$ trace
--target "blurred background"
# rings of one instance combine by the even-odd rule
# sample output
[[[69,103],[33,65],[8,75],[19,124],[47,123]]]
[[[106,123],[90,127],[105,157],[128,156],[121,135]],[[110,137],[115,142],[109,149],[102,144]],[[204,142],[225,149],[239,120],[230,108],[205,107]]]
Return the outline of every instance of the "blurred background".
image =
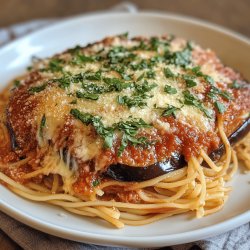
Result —
[[[134,3],[138,8],[140,10],[152,10],[165,11],[192,16],[212,22],[226,27],[241,33],[246,36],[250,37],[250,0],[171,0],[131,0],[130,3]],[[0,0],[0,28],[7,27],[11,25],[26,21],[37,19],[58,18],[81,14],[92,11],[98,11],[107,9],[123,1],[113,0],[33,0]]]

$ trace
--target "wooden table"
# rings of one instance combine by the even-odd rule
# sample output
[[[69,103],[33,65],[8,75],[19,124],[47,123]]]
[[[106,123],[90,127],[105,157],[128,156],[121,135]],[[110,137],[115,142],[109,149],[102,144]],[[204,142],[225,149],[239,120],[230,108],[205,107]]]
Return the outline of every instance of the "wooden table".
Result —
[[[180,0],[130,0],[134,3],[142,10],[158,10],[172,12],[192,16],[210,21],[232,29],[246,35],[246,36],[250,37],[250,1],[248,0],[199,0],[188,0],[190,1]],[[49,18],[60,17],[79,14],[90,11],[106,9],[120,2],[116,0],[69,0],[20,0],[7,0],[1,1],[0,16],[0,26],[7,26],[19,22],[40,18]]]

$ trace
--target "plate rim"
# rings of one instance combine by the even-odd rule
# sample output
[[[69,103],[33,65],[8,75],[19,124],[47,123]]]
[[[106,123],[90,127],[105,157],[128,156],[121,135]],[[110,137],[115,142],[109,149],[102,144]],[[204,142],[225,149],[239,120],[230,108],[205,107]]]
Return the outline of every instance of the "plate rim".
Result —
[[[105,235],[86,232],[80,232],[76,230],[61,227],[41,220],[35,217],[33,217],[2,201],[0,196],[0,210],[15,219],[25,224],[43,232],[51,234],[63,238],[88,243],[112,246],[117,245],[121,246],[158,247],[185,243],[203,239],[228,231],[250,221],[250,210],[219,223],[190,231],[165,235],[142,237],[144,236],[135,236],[135,237],[116,235]],[[167,12],[145,11],[134,13],[113,13],[100,11],[71,17],[64,19],[19,38],[5,45],[0,48],[0,55],[14,46],[23,40],[34,37],[50,30],[56,29],[67,24],[73,23],[84,19],[99,18],[110,16],[129,16],[160,17],[185,22],[207,28],[217,32],[222,33],[228,36],[250,45],[250,40],[248,37],[224,27],[213,23],[196,18],[183,15],[174,14]]]
[[[64,25],[67,23],[74,22],[82,19],[102,17],[119,15],[142,16],[155,16],[169,18],[181,21],[186,21],[193,24],[200,26],[204,26],[212,30],[216,30],[217,32],[225,34],[243,42],[250,45],[250,38],[242,34],[231,29],[225,27],[221,25],[204,20],[195,17],[184,15],[175,14],[170,12],[158,11],[141,11],[133,13],[121,12],[113,12],[95,11],[97,12],[92,12],[85,14],[76,15],[62,19],[46,26],[42,27],[37,30],[27,34],[7,43],[0,47],[0,54],[9,49],[17,44],[21,41],[26,39],[29,37],[35,36],[48,30],[57,28]]]
[[[87,243],[100,245],[113,246],[115,245],[120,246],[135,247],[133,246],[144,247],[161,247],[165,246],[181,244],[195,241],[200,240],[221,234],[248,222],[250,222],[250,210],[219,223],[198,229],[186,232],[166,235],[154,236],[137,236],[133,237],[129,236],[112,235],[107,235],[97,234],[85,232],[80,232],[76,230],[64,228],[47,222],[43,222],[43,221],[39,219],[23,213],[19,211],[14,207],[8,204],[0,204],[0,210],[8,215],[13,218],[29,226],[45,233],[48,233],[61,238],[66,239]]]

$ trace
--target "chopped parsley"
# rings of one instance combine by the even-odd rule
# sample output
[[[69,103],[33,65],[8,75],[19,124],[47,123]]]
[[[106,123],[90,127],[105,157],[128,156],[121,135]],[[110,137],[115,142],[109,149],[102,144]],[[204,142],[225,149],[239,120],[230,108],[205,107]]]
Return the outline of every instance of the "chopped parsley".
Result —
[[[108,65],[106,66],[110,66],[110,64],[122,64],[127,65],[131,60],[136,58],[138,56],[135,54],[130,52],[124,47],[120,46],[116,46],[109,50],[108,54],[107,52]]]
[[[82,83],[82,88],[84,91],[85,92],[92,94],[100,94],[110,92],[113,90],[108,86],[107,86],[91,83]]]
[[[109,92],[112,90],[110,89],[109,88],[104,86],[105,85],[100,85],[92,83],[82,83],[82,89],[86,92],[94,94],[100,94],[104,93]]]
[[[128,38],[129,32],[124,32],[126,33],[123,33],[119,35],[118,36],[122,38]]]
[[[117,101],[119,104],[127,106],[128,108],[135,107],[139,107],[141,108],[147,105],[146,99],[150,96],[143,94],[141,95],[135,95],[130,97],[125,95],[126,96],[117,96]]]
[[[239,89],[243,87],[241,84],[239,84],[237,80],[234,80],[233,83],[229,84],[229,87],[233,89]]]
[[[149,70],[146,74],[146,77],[150,79],[155,79],[156,75],[156,74],[153,70]]]
[[[157,51],[159,46],[161,42],[160,42],[159,38],[155,37],[152,37],[150,40],[150,45],[149,50]]]
[[[136,80],[137,82],[142,80],[145,76],[145,75],[144,71]]]
[[[28,89],[29,93],[33,93],[32,94],[40,92],[44,90],[47,86],[47,84],[43,84],[43,85],[32,87],[31,87]]]
[[[122,136],[121,144],[118,150],[118,156],[120,157],[127,146],[130,144],[134,146],[142,145],[145,146],[149,144],[150,143],[146,137],[141,137],[137,138],[129,135],[125,133]]]
[[[187,90],[183,92],[184,100],[184,104],[187,105],[193,106],[197,108],[203,112],[208,118],[212,118],[212,114],[211,110],[205,108],[201,102],[197,97],[193,95]]]
[[[149,145],[150,143],[146,137],[136,137],[136,135],[139,129],[142,128],[151,128],[152,126],[148,124],[144,121],[141,119],[133,119],[126,121],[122,121],[118,123],[113,125],[115,128],[123,133],[122,137],[121,144],[118,150],[118,156],[121,156],[122,153],[129,144],[136,146],[140,145],[145,146]]]
[[[95,187],[99,185],[100,183],[101,182],[97,179],[92,182],[92,186]]]
[[[215,82],[213,78],[208,75],[202,73],[204,72],[201,71],[201,67],[199,66],[195,66],[197,67],[193,67],[191,70],[195,75],[199,77],[203,77],[210,85],[214,85]]]
[[[181,109],[171,105],[169,105],[165,108],[156,107],[157,109],[161,109],[162,111],[161,116],[165,117],[172,116],[175,118],[176,118],[176,111]]]
[[[72,60],[72,64],[79,65],[84,64],[89,62],[93,62],[95,61],[94,57],[83,55],[85,54],[76,53],[73,58]]]
[[[178,66],[187,67],[191,62],[191,52],[192,48],[190,47],[189,42],[186,47],[181,51],[173,52],[172,53],[168,51],[165,54],[165,58],[169,64],[173,64]]]
[[[186,79],[185,82],[186,82],[186,86],[189,88],[197,86],[197,84],[194,80],[190,79]]]
[[[209,92],[208,93],[208,97],[212,99],[213,100],[217,100],[217,97],[218,95],[222,97],[227,100],[232,100],[232,96],[229,92],[225,91],[223,91],[213,86],[212,86]]]
[[[136,89],[136,94],[139,95],[139,94],[143,94],[150,91],[156,87],[159,86],[155,83],[150,84],[148,81],[144,81],[143,84],[138,84],[134,85],[135,91]]]
[[[172,78],[177,76],[168,68],[165,68],[164,70],[164,74],[166,78]]]
[[[119,130],[124,132],[129,135],[134,136],[140,127],[141,128],[151,128],[152,126],[148,124],[142,119],[137,119],[135,118],[130,120],[123,122],[125,121],[120,121],[120,122],[115,124],[115,127]]]
[[[169,85],[165,85],[164,89],[164,93],[165,92],[169,94],[176,94],[177,93],[177,89]]]
[[[48,71],[55,72],[62,71],[63,68],[62,65],[64,62],[63,60],[57,58],[53,58],[55,59],[52,59],[49,61],[48,68],[44,70],[50,70]]]
[[[124,80],[129,81],[127,80],[132,80],[132,75],[128,75],[126,72],[126,67],[124,65],[120,64],[120,65],[113,64],[109,66],[111,71],[112,70],[113,70],[120,74],[121,78]]]
[[[205,76],[204,75],[202,71],[201,73],[201,67],[200,66],[196,66],[191,69],[194,74],[199,77]]]
[[[76,97],[79,98],[83,98],[93,100],[97,100],[99,99],[99,95],[93,93],[89,93],[87,92],[83,93],[79,91],[76,92]]]
[[[84,79],[88,80],[97,81],[101,80],[102,78],[101,74],[103,73],[100,71],[96,71],[98,72],[86,74],[84,75]]]
[[[63,89],[68,88],[70,85],[71,79],[67,77],[61,77],[63,78],[55,79],[53,80],[57,82],[58,82],[58,86]]]
[[[88,125],[92,124],[98,134],[104,139],[104,147],[107,148],[111,148],[113,143],[114,133],[114,129],[110,127],[105,128],[101,120],[101,117],[97,116],[94,116],[89,113],[83,113],[81,112],[77,109],[71,109],[70,114],[74,116],[76,119],[80,120],[83,124]]]
[[[125,82],[124,80],[117,78],[104,78],[103,81],[110,86],[110,87],[113,91],[117,91],[119,92],[123,90],[124,89],[128,88],[132,86],[132,83],[130,82]]]
[[[225,99],[230,100],[232,100],[233,99],[231,94],[229,92],[225,91],[221,91],[220,90],[219,95]]]
[[[147,105],[147,99],[152,97],[154,97],[147,92],[150,92],[153,88],[157,87],[157,84],[154,83],[150,84],[146,81],[145,80],[143,84],[135,84],[134,86],[135,90],[133,94],[130,96],[117,96],[117,101],[119,104],[127,106],[128,108],[135,107],[139,107],[141,108]]]
[[[29,71],[30,71],[34,68],[32,66],[28,66],[26,69]]]
[[[207,75],[204,75],[204,78],[209,84],[214,85],[215,82],[213,78]]]
[[[224,104],[220,102],[216,101],[214,104],[219,113],[221,113],[221,114],[225,112],[226,110],[226,108]]]
[[[120,131],[122,134],[121,144],[118,150],[118,156],[120,156],[126,147],[130,144],[136,146],[140,145],[145,146],[151,143],[144,137],[136,137],[137,133],[140,128],[151,128],[151,125],[148,124],[141,119],[132,119],[127,121],[123,121],[114,124],[110,127],[105,127],[101,121],[101,117],[92,115],[88,113],[83,113],[76,109],[71,109],[70,114],[72,115],[86,125],[93,125],[96,131],[104,140],[104,148],[111,148],[113,144],[114,134],[115,131]]]
[[[81,47],[80,45],[76,45],[74,48],[68,49],[68,51],[67,52],[71,54],[78,54],[82,48]]]

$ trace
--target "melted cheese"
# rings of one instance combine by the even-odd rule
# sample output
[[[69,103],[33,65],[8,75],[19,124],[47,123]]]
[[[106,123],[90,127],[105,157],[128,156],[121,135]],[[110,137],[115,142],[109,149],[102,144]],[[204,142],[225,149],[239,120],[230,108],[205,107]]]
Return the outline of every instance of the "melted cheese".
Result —
[[[120,105],[117,101],[117,96],[132,96],[134,89],[129,88],[125,89],[120,92],[113,92],[100,94],[98,100],[79,99],[74,96],[77,90],[82,92],[81,83],[71,83],[69,87],[65,90],[60,88],[55,84],[48,86],[44,91],[34,94],[38,97],[40,104],[36,110],[37,124],[38,128],[43,114],[46,114],[46,126],[44,129],[44,138],[47,140],[53,140],[64,123],[72,108],[77,109],[83,113],[89,113],[96,116],[101,116],[104,126],[111,126],[115,123],[127,120],[131,117],[143,119],[146,123],[153,124],[157,127],[169,132],[171,131],[170,125],[160,121],[161,112],[154,107],[166,108],[170,105],[181,109],[176,112],[177,119],[188,125],[197,127],[200,131],[207,132],[213,128],[214,118],[210,119],[201,111],[193,106],[183,105],[179,102],[183,100],[183,91],[187,89],[184,80],[179,78],[166,78],[164,74],[164,68],[167,67],[175,74],[184,74],[186,69],[173,65],[167,65],[163,63],[159,63],[153,68],[156,75],[155,79],[147,79],[149,84],[156,83],[157,87],[154,88],[148,93],[153,96],[147,99],[147,106],[141,108],[137,107],[128,108],[127,106]],[[72,147],[75,156],[85,162],[92,159],[101,152],[102,144],[102,139],[89,136],[87,127],[75,119],[75,125],[85,129],[76,129],[74,132],[74,143]],[[97,62],[89,62],[80,66],[67,64],[63,66],[63,70],[73,75],[88,71],[95,72],[103,69],[101,63]],[[191,93],[195,93],[202,101],[204,97],[202,93],[207,83],[196,77],[197,86],[189,89]],[[220,77],[209,62],[202,67],[202,71],[207,74],[213,76],[217,80],[227,80]],[[111,45],[130,47],[138,44],[140,42],[123,40],[116,38]],[[185,41],[181,39],[177,39],[171,45],[172,52],[182,50],[185,46]],[[157,53],[153,51],[137,51],[136,54],[142,59],[147,59],[152,57]],[[134,71],[128,68],[126,74],[134,74],[134,80],[138,78],[143,72],[147,72],[147,69],[143,70]],[[166,84],[172,86],[177,90],[177,94],[168,94],[163,91]],[[103,72],[103,77],[117,77],[117,73],[113,71]],[[99,44],[87,49],[97,51],[103,48],[103,44]],[[48,79],[54,77],[52,73],[44,72],[42,74],[44,79]],[[67,54],[62,54],[62,59],[70,56]],[[77,98],[77,104],[69,104]],[[63,175],[67,176],[70,174],[62,171]],[[61,77],[60,73],[56,73],[56,77]],[[212,108],[209,103],[206,108]],[[36,84],[41,84],[41,81]]]
[[[63,188],[66,193],[72,193],[72,185],[75,181],[75,176],[77,169],[70,169],[70,168],[63,160],[58,153],[52,151],[48,154],[47,154],[43,160],[43,165],[45,166],[43,169],[43,174],[45,175],[54,174],[58,174],[62,177],[63,181]]]

